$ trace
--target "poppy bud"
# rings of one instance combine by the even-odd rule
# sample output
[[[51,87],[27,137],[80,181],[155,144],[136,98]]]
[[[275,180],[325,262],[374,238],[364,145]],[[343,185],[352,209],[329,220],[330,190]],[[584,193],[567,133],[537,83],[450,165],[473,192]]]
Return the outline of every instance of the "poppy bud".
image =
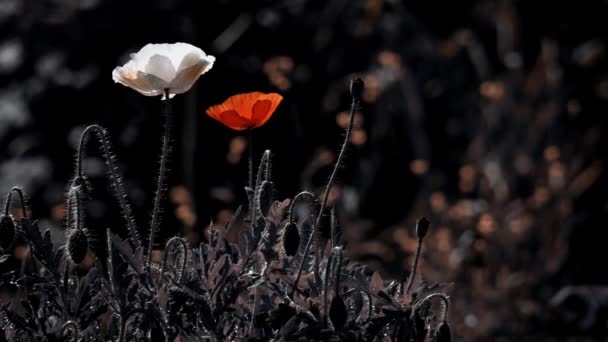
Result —
[[[437,327],[436,340],[438,342],[450,342],[451,340],[451,332],[448,324],[445,320]]]
[[[12,217],[9,215],[1,215],[0,220],[0,246],[2,249],[6,249],[10,247],[13,242],[15,235],[15,226]]]
[[[75,264],[80,264],[84,259],[87,253],[88,249],[88,239],[86,233],[81,229],[73,229],[68,236],[67,247],[68,252],[71,259]]]
[[[336,295],[332,300],[330,305],[329,312],[329,318],[333,325],[335,330],[341,330],[345,323],[346,323],[346,319],[348,314],[346,306],[343,300],[340,295]]]
[[[286,255],[290,256],[294,256],[297,252],[299,248],[300,242],[300,234],[297,225],[294,223],[290,222],[285,225],[283,236],[283,248]]]
[[[358,77],[351,80],[350,88],[350,92],[353,99],[353,100],[357,101],[361,101],[364,89],[364,83],[362,79]]]
[[[425,217],[421,217],[417,222],[416,227],[416,233],[419,240],[422,240],[426,235],[428,231],[430,225],[430,221]]]

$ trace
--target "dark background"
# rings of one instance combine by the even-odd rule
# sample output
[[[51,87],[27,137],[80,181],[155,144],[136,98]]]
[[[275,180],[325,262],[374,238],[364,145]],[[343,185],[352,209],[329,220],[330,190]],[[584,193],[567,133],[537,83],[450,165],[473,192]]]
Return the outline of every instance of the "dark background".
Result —
[[[185,234],[197,242],[211,221],[220,227],[245,198],[247,167],[243,136],[206,117],[204,109],[242,91],[280,92],[285,98],[270,122],[255,131],[254,149],[257,160],[265,149],[272,150],[276,199],[291,198],[302,189],[321,192],[343,138],[344,119],[350,105],[349,80],[358,75],[366,81],[364,100],[345,164],[338,177],[339,210],[351,254],[383,270],[390,279],[409,267],[415,244],[413,228],[416,217],[427,215],[433,224],[424,249],[422,275],[427,282],[453,283],[451,316],[457,340],[603,339],[607,331],[608,275],[606,271],[606,136],[608,89],[606,24],[608,2],[501,1],[293,0],[282,1],[40,0],[0,0],[0,186],[7,191],[15,184],[25,188],[33,215],[52,228],[62,226],[65,185],[73,175],[75,150],[82,127],[93,122],[108,128],[140,227],[149,220],[161,135],[160,99],[143,96],[112,81],[111,71],[147,43],[185,41],[217,57],[214,67],[188,93],[174,97],[175,145],[162,235]],[[89,205],[87,223],[91,230],[124,230],[119,211],[107,189],[104,164],[93,146],[84,164],[95,190]]]

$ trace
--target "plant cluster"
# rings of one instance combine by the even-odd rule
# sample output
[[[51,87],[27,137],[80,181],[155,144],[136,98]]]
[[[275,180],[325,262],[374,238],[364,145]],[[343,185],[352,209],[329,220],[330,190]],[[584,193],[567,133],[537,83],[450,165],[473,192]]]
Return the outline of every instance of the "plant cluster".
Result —
[[[0,341],[312,341],[451,341],[447,318],[449,298],[435,286],[412,289],[423,242],[431,223],[424,217],[418,220],[416,228],[417,250],[409,280],[388,281],[345,255],[345,247],[334,210],[330,212],[330,236],[327,240],[319,234],[327,209],[327,198],[349,143],[354,114],[365,86],[359,78],[351,82],[352,105],[344,143],[322,198],[307,191],[299,192],[290,202],[274,200],[270,150],[265,151],[255,177],[250,156],[250,185],[246,188],[248,204],[238,209],[223,230],[209,229],[208,242],[192,247],[184,238],[172,237],[165,245],[161,261],[157,263],[152,255],[161,221],[171,139],[170,98],[189,89],[197,78],[212,66],[213,57],[183,45],[162,44],[160,51],[147,46],[124,67],[115,69],[115,79],[145,95],[163,95],[165,123],[157,188],[147,239],[142,239],[140,229],[133,217],[127,195],[106,130],[94,124],[83,131],[76,157],[75,173],[66,192],[66,238],[63,246],[52,243],[50,232],[31,219],[23,192],[18,186],[10,190],[0,219],[1,263],[11,270],[0,275],[0,289],[11,299],[0,307]],[[128,231],[128,237],[119,237],[109,229],[100,232],[87,229],[85,203],[96,195],[83,172],[82,164],[90,137],[97,141],[108,168],[108,178]],[[252,129],[268,120],[282,99],[278,94],[251,93],[235,97],[208,113],[233,129]],[[19,196],[20,212],[11,211],[15,193]],[[104,251],[97,250],[95,239],[103,241]],[[133,65],[144,67],[143,71],[129,70]],[[435,310],[434,302],[441,304],[442,310]]]

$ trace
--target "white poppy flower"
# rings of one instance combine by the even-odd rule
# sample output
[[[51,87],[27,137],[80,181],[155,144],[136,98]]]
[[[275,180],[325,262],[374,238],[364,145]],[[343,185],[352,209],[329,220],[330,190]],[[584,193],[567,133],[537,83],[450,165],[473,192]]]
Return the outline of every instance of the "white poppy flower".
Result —
[[[175,43],[173,44],[148,44],[135,54],[131,54],[131,58],[124,66],[115,68],[112,74],[113,80],[133,89],[146,96],[154,96],[163,95],[164,100],[165,89],[168,89],[170,99],[176,94],[184,93],[190,89],[199,76],[211,69],[215,60],[215,56],[207,55],[199,48],[186,43]]]

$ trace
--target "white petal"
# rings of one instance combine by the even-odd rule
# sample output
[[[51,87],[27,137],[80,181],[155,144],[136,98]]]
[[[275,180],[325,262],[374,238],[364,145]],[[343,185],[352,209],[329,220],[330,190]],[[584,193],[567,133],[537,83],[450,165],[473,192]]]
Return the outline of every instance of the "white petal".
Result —
[[[143,71],[147,74],[152,75],[168,83],[172,81],[175,77],[176,73],[176,69],[173,65],[171,61],[168,57],[163,55],[156,54],[150,57]]]
[[[145,95],[163,95],[165,89],[170,88],[170,98],[175,94],[182,93],[190,89],[199,76],[209,70],[213,65],[215,57],[206,55],[203,50],[190,44],[184,43],[175,43],[173,44],[147,44],[136,53],[131,55],[131,60],[121,68],[116,68],[113,73],[113,79],[117,82],[132,88]]]
[[[142,72],[129,70],[123,67],[118,67],[113,70],[112,76],[115,82],[122,84],[135,90],[144,95],[149,96],[156,96],[162,94],[162,90],[158,90],[166,88],[158,88],[156,84],[151,83],[149,79]]]
[[[193,62],[190,56],[184,59],[175,78],[171,83],[170,89],[171,93],[179,94],[188,91],[200,76],[212,68],[215,58],[212,56],[204,56],[203,58]]]

